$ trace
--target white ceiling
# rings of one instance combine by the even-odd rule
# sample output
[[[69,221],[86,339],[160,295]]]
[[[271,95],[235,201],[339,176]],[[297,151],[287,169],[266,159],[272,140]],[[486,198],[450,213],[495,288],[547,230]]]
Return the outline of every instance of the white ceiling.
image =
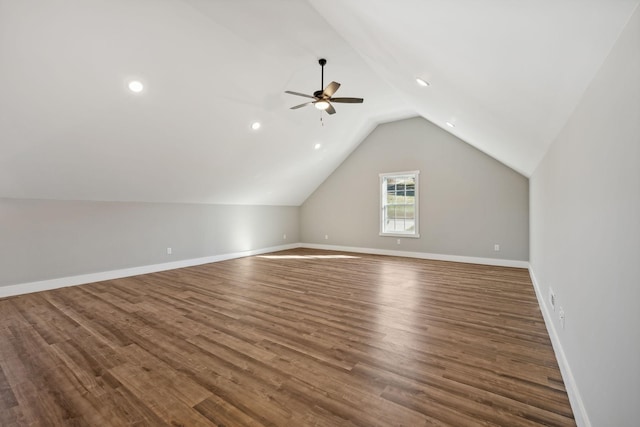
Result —
[[[300,205],[378,123],[419,114],[522,173],[529,176],[570,115],[640,0],[538,0],[534,1],[460,0],[166,0],[0,0],[0,197],[94,200]],[[311,107],[288,110],[306,99],[284,94],[288,90],[310,93],[320,88],[319,57],[326,57],[325,84],[334,79],[343,85],[336,95],[365,97],[363,105],[337,104],[335,116],[328,116]],[[144,82],[145,91],[135,95],[126,88],[131,78]],[[424,89],[414,83],[418,75],[432,84]],[[263,124],[256,132],[249,127],[256,120]]]

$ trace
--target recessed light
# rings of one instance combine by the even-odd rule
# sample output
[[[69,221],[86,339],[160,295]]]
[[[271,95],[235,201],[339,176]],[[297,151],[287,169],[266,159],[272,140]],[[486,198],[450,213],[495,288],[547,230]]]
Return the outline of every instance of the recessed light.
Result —
[[[322,146],[322,144],[318,143],[317,142],[314,146],[315,151],[316,150],[319,150]]]
[[[260,129],[261,125],[261,123],[259,122],[255,122],[251,124],[251,128],[254,130],[256,130]]]
[[[416,80],[417,84],[423,87],[427,87],[430,86],[430,83],[420,78],[416,78]]]
[[[447,121],[446,124],[448,126],[452,128],[455,128],[455,124],[451,122]]]
[[[144,89],[144,85],[139,81],[134,80],[134,81],[129,82],[128,87],[132,92],[139,93]]]

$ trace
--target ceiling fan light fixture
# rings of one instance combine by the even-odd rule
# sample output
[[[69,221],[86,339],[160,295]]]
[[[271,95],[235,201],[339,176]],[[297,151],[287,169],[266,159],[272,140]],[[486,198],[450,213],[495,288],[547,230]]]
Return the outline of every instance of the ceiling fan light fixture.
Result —
[[[317,108],[319,110],[326,110],[328,109],[330,105],[329,102],[328,102],[324,100],[321,100],[314,103],[316,109]]]

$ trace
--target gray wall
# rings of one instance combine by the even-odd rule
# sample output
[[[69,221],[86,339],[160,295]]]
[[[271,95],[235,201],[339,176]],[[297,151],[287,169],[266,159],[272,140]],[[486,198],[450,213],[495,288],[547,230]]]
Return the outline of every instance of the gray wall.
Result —
[[[557,309],[553,315],[553,323],[592,426],[637,426],[640,418],[640,14],[637,10],[588,89],[569,122],[560,134],[531,178],[531,266],[545,300],[550,286],[555,290],[558,305],[564,308],[566,319],[564,330],[560,326]]]
[[[413,118],[378,126],[360,145],[301,206],[301,238],[304,243],[323,244],[477,257],[528,261],[529,206],[528,179],[422,118]],[[420,170],[420,239],[402,238],[399,246],[396,237],[379,237],[379,173],[409,171]],[[500,244],[501,252],[494,252],[495,243]]]
[[[26,200],[0,198],[0,286],[120,269],[265,248],[299,241],[299,207],[141,203]],[[173,255],[167,255],[166,247],[172,247]],[[288,239],[282,240],[285,233]]]

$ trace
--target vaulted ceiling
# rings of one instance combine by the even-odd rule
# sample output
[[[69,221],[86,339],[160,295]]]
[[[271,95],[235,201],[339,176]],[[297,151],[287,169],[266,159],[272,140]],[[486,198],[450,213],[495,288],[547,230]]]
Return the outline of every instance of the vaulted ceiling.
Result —
[[[570,115],[640,1],[636,0],[544,0],[530,1],[484,0],[235,0],[0,0],[0,197],[45,198],[49,199],[300,205],[377,124],[418,114],[525,175],[530,175]],[[330,116],[310,106],[295,110],[288,109],[306,99],[284,94],[285,89],[307,93],[320,89],[320,68],[316,60],[326,57],[325,83],[335,80],[343,84],[336,95],[364,97],[362,105],[336,104],[337,114]],[[126,85],[133,79],[145,84],[142,93],[132,93]],[[427,80],[430,87],[417,86],[415,77]],[[250,124],[259,121],[262,128],[253,131]]]

